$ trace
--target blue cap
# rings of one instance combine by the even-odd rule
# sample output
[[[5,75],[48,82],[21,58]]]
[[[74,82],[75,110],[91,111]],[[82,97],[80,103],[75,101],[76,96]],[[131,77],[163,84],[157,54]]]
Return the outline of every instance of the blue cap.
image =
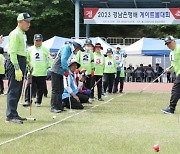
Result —
[[[80,44],[74,41],[71,43],[82,51],[84,50]]]

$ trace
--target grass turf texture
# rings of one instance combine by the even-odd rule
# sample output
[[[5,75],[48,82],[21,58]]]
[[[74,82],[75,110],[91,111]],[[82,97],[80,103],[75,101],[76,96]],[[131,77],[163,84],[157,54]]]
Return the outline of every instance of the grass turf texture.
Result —
[[[104,99],[106,101],[113,97],[115,98],[108,103],[88,110],[49,128],[35,133],[7,144],[0,146],[0,154],[7,153],[21,154],[19,153],[40,154],[58,153],[65,154],[80,154],[91,153],[98,154],[102,153],[113,154],[153,154],[153,144],[160,144],[160,153],[167,154],[175,154],[179,153],[180,141],[180,131],[179,112],[178,107],[175,115],[169,115],[161,114],[160,109],[168,105],[170,94],[168,93],[145,93],[139,94],[139,92],[130,92],[120,97],[120,94],[110,95]],[[6,96],[0,96],[0,143],[49,124],[81,111],[76,111],[70,114],[69,110],[65,112],[57,114],[50,113],[50,98],[43,98],[42,106],[38,109],[33,103],[32,116],[38,120],[36,121],[26,121],[23,125],[13,124],[6,124],[5,122]],[[29,117],[29,108],[25,108],[19,105],[18,109],[21,116],[24,117]],[[100,104],[102,103],[95,101],[93,105]],[[56,114],[56,119],[51,118]],[[88,108],[87,104],[85,108],[86,110]]]

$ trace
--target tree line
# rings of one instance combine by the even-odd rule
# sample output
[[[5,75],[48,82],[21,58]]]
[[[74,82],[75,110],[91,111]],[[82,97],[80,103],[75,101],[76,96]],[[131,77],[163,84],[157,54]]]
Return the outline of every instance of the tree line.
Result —
[[[31,29],[27,32],[28,38],[28,43],[32,43],[34,33],[39,33],[43,34],[45,40],[56,35],[63,37],[74,37],[74,27],[75,23],[74,14],[74,5],[71,0],[0,0],[0,34],[7,35],[16,27],[17,23],[16,19],[18,14],[24,12],[28,12],[33,19],[31,23]],[[162,38],[169,34],[173,35],[178,38],[180,35],[178,32],[180,29],[180,25],[149,25],[143,26],[121,25],[90,25],[90,35],[93,37],[99,36],[106,37],[149,37]],[[80,25],[80,36],[85,36],[85,26],[83,23],[83,13],[82,15],[83,10],[81,10]]]

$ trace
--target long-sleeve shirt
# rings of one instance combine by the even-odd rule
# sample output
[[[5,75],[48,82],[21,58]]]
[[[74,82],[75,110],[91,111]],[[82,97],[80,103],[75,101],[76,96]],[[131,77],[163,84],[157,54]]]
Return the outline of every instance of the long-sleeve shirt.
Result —
[[[117,71],[121,71],[121,68],[122,68],[124,64],[123,65],[124,60],[123,55],[126,53],[123,51],[118,51],[120,52],[114,51],[114,53],[113,54],[116,61],[117,66],[121,67],[119,68],[117,68]]]
[[[72,44],[68,44],[66,45],[61,48],[60,49],[57,54],[56,58],[54,60],[53,64],[51,68],[51,72],[52,72],[63,75],[63,73],[69,71],[68,64],[68,63],[71,59],[75,59],[76,55],[73,53],[74,49],[73,45]]]
[[[179,75],[180,73],[180,45],[176,45],[175,49],[172,51],[171,56],[172,56],[171,61],[172,62],[173,70],[175,71],[176,75]]]
[[[70,73],[68,77],[63,76],[64,87],[64,91],[62,95],[62,99],[63,99],[67,98],[71,96],[71,93],[77,94],[78,92],[77,85],[76,87],[74,73],[70,72]]]
[[[10,56],[10,59],[13,64],[14,65],[18,65],[17,55],[26,57],[26,42],[27,40],[25,32],[23,31],[18,27],[17,27],[9,34],[8,41],[9,50],[8,52]]]

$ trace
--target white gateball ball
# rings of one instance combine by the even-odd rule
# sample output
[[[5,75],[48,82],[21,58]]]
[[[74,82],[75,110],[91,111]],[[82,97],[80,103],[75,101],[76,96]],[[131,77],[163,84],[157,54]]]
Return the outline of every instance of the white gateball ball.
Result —
[[[53,116],[53,119],[57,118],[55,117],[57,116]]]

